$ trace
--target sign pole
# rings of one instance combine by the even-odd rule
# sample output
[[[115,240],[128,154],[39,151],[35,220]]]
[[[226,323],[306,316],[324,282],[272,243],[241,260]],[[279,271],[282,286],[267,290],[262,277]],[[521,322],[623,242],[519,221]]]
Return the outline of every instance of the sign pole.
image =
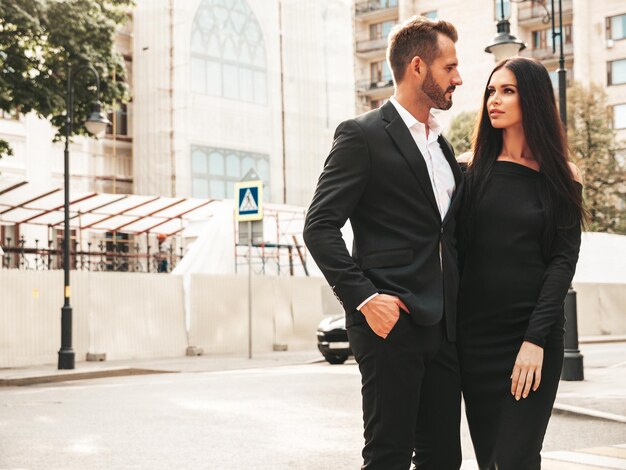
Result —
[[[255,224],[255,231],[257,225],[261,225],[261,232],[260,236],[262,240],[262,229],[263,211],[262,207],[263,195],[263,183],[254,170],[250,170],[242,180],[235,184],[235,217],[239,224],[239,240],[238,244],[245,245],[242,239],[245,228],[244,224],[247,222],[248,271],[248,359],[252,359],[252,259],[253,237],[253,220]]]
[[[248,358],[251,359],[252,357],[252,264],[251,260],[252,252],[252,221],[248,221],[248,289]]]

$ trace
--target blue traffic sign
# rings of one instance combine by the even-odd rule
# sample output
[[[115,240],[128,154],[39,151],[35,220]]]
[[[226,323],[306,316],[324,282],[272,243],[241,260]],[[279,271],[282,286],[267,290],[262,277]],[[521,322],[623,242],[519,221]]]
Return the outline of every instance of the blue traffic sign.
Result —
[[[247,221],[262,220],[263,216],[262,209],[262,193],[263,185],[262,181],[257,180],[255,181],[248,181],[235,183],[236,220],[241,221]]]

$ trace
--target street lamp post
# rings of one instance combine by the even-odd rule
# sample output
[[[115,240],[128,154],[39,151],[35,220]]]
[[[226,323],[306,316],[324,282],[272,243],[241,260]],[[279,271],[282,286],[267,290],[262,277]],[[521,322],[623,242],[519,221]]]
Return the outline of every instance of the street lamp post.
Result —
[[[74,87],[71,63],[67,70],[66,118],[65,127],[64,168],[64,227],[63,250],[64,284],[64,302],[61,312],[61,348],[58,353],[58,369],[75,369],[75,355],[72,345],[72,308],[70,304],[70,221],[69,208],[70,204],[69,189],[70,184],[69,151],[69,142],[72,131],[74,96]],[[109,122],[106,116],[102,113],[99,98],[99,75],[93,66],[89,65],[85,68],[90,70],[96,78],[96,101],[93,106],[91,114],[85,124],[88,131],[98,137],[103,135]]]
[[[564,311],[566,322],[566,333],[564,339],[564,361],[561,376],[562,380],[575,381],[584,380],[583,357],[579,350],[577,324],[576,293],[571,285],[564,302]],[[566,74],[563,44],[562,0],[558,0],[558,32],[555,23],[555,0],[551,0],[551,10],[549,14],[551,22],[552,36],[552,52],[556,54],[556,41],[557,35],[559,40],[559,67],[557,70],[560,120],[567,135],[566,95]],[[501,18],[498,22],[498,32],[490,44],[485,48],[486,52],[493,53],[497,61],[513,56],[525,48],[525,44],[510,34],[510,23],[505,19],[504,10],[504,0],[501,0]],[[522,3],[527,0],[509,0],[516,3]]]
[[[526,45],[510,33],[510,22],[506,19],[504,11],[504,0],[500,0],[501,11],[500,18],[497,24],[497,33],[492,40],[489,45],[485,47],[485,52],[493,53],[496,61],[497,62],[510,57],[517,55],[519,51],[525,49]]]

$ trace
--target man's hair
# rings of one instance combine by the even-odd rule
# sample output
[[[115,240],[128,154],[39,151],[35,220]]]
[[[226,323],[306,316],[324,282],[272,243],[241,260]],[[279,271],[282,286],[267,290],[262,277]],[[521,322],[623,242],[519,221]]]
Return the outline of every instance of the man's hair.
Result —
[[[396,84],[402,80],[408,65],[414,57],[418,56],[429,65],[440,55],[438,43],[438,34],[443,34],[455,42],[459,39],[455,26],[449,22],[443,20],[435,21],[422,16],[413,16],[403,23],[395,26],[389,34],[387,50],[387,58]]]

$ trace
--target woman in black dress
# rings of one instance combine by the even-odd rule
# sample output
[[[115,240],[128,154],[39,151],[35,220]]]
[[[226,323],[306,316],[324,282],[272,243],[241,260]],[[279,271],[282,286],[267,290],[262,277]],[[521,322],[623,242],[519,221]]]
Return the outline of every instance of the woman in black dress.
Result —
[[[541,63],[531,59],[515,58],[498,63],[490,77],[484,95],[482,110],[474,135],[472,156],[466,170],[466,190],[459,234],[462,274],[459,294],[458,347],[466,412],[476,456],[480,469],[517,470],[535,470],[541,467],[540,451],[556,394],[563,360],[564,300],[573,277],[578,256],[584,209],[582,205],[580,174],[574,164],[568,162],[566,140],[558,114],[549,74]]]

